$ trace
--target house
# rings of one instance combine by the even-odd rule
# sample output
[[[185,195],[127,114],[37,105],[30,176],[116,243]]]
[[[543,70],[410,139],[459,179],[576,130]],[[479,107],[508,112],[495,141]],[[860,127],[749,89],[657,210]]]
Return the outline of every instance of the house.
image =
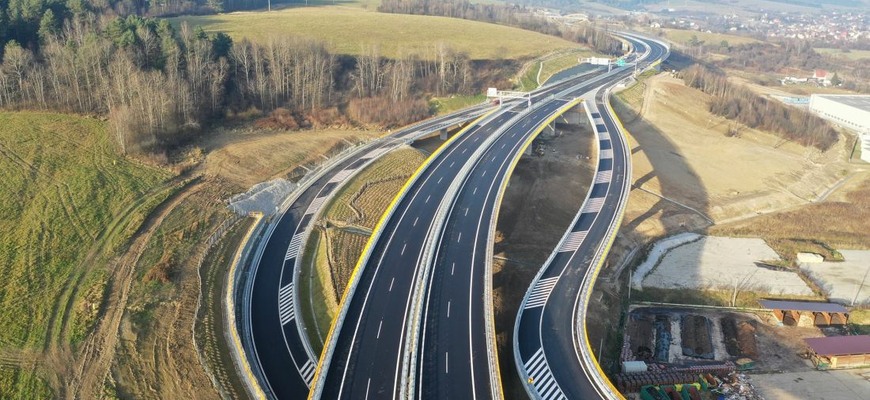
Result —
[[[815,69],[812,79],[814,79],[819,85],[826,86],[830,86],[831,84],[830,80],[831,74],[828,73],[828,71],[820,69]]]

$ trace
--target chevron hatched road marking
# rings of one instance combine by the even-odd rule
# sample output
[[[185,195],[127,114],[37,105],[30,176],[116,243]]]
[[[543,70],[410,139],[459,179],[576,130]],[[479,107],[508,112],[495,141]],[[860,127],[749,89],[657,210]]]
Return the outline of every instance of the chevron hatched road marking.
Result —
[[[303,233],[300,233],[293,236],[289,245],[287,251],[285,255],[285,261],[289,260],[297,256],[301,245]]]
[[[557,282],[559,277],[555,277],[539,280],[529,297],[529,299],[526,304],[525,309],[543,306],[546,302],[550,293]]]
[[[613,157],[613,150],[611,149],[602,149],[600,152],[600,158],[603,159],[612,159]]]
[[[315,213],[322,205],[326,200],[328,198],[325,196],[323,197],[319,197],[314,199],[310,204],[304,215]]]
[[[595,184],[602,183],[606,183],[611,181],[612,177],[612,170],[604,170],[606,171],[601,171],[596,174],[596,177],[594,182]]]
[[[533,381],[533,386],[535,390],[541,398],[546,400],[567,399],[553,376],[544,356],[543,348],[539,348],[537,352],[524,364],[525,369],[529,376]]]
[[[599,197],[597,198],[592,198],[588,199],[583,209],[582,213],[597,213],[602,209],[605,199],[604,197]]]
[[[390,149],[385,147],[381,147],[373,150],[369,152],[361,158],[364,159],[372,159],[377,157],[381,155]]]
[[[280,321],[282,326],[286,324],[295,317],[295,311],[293,305],[293,287],[292,283],[279,289],[278,301]]]
[[[332,177],[329,181],[331,183],[344,181],[347,177],[354,173],[354,172],[358,169],[355,168],[351,169],[345,169],[341,171]]]
[[[559,249],[559,252],[572,252],[577,250],[582,243],[586,236],[589,231],[578,231],[569,233]]]
[[[309,359],[308,359],[305,364],[301,367],[299,371],[305,382],[310,386],[316,369],[316,364]]]

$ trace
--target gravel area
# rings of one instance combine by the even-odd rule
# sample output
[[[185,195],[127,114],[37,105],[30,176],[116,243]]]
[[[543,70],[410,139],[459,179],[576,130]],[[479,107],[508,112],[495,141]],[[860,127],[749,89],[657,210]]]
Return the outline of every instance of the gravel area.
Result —
[[[743,238],[710,237],[706,236],[699,240],[681,245],[668,251],[654,270],[643,279],[643,286],[673,289],[685,288],[700,289],[730,289],[738,285],[744,290],[762,291],[774,295],[813,295],[812,291],[796,273],[758,266],[758,262],[779,259],[778,255],[760,239]]]
[[[753,374],[752,379],[756,388],[764,398],[782,400],[845,400],[866,399],[870,398],[870,369],[860,369],[858,370],[826,371],[809,371],[774,374]]]
[[[808,263],[800,265],[802,269],[810,274],[821,286],[829,291],[831,301],[846,304],[866,304],[870,303],[870,281],[870,250],[839,250],[846,260],[841,262]]]
[[[279,178],[269,181],[260,183],[255,185],[246,192],[237,195],[230,199],[229,203],[229,207],[234,211],[241,214],[252,212],[261,212],[268,215],[278,212],[281,203],[296,189],[296,184],[287,180]]]

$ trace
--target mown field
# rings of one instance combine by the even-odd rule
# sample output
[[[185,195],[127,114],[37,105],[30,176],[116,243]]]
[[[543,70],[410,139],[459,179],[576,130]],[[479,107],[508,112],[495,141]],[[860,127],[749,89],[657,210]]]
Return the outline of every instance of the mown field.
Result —
[[[39,376],[52,375],[40,361],[46,352],[67,352],[83,339],[97,315],[106,285],[106,260],[119,250],[147,213],[147,202],[171,175],[167,172],[140,164],[118,154],[104,122],[93,119],[61,114],[32,112],[0,112],[0,169],[3,173],[0,189],[0,255],[3,278],[0,282],[0,374],[0,398],[44,398],[51,392]]]
[[[348,183],[326,207],[320,221],[321,228],[315,230],[307,245],[303,265],[300,296],[304,299],[313,298],[313,309],[304,310],[303,316],[308,327],[315,327],[321,338],[325,338],[338,304],[355,265],[363,250],[371,231],[393,199],[407,180],[425,159],[424,155],[418,150],[410,148],[401,148],[385,155],[361,172]],[[311,338],[317,352],[321,341],[313,333]]]
[[[172,19],[173,23],[179,24],[184,21],[194,26],[202,26],[207,32],[224,31],[237,40],[243,38],[263,42],[281,34],[324,41],[334,53],[357,55],[370,46],[378,46],[382,56],[393,58],[405,54],[416,54],[425,59],[434,59],[436,46],[441,43],[456,51],[468,54],[471,59],[509,59],[532,58],[560,49],[575,48],[579,45],[559,38],[505,26],[451,18],[411,15],[388,14],[369,11],[359,8],[324,6],[326,7],[292,8],[270,12],[241,12],[208,16],[186,16]]]
[[[757,40],[749,37],[719,33],[710,33],[699,31],[676,29],[662,29],[665,33],[666,38],[679,44],[684,45],[695,35],[699,41],[703,41],[707,44],[714,45],[720,44],[723,40],[728,42],[729,46],[760,42]]]
[[[829,55],[833,57],[842,58],[850,60],[870,59],[870,50],[854,50],[844,51],[840,49],[834,48],[814,48],[815,51],[821,54],[825,55]]]

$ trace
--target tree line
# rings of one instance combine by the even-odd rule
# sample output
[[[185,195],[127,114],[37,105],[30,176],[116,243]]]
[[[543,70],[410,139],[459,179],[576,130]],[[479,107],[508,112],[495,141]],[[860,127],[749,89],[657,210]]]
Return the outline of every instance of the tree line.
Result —
[[[806,111],[773,101],[759,95],[744,87],[729,83],[725,75],[701,65],[696,64],[680,72],[687,86],[699,89],[714,97],[709,106],[710,111],[725,118],[737,121],[750,127],[772,132],[785,139],[807,146],[811,146],[823,151],[830,149],[838,140],[838,133],[828,122]]]
[[[600,53],[616,55],[622,53],[622,43],[610,35],[606,30],[589,23],[578,26],[566,26],[532,14],[529,10],[521,6],[512,4],[474,3],[468,0],[383,0],[377,10],[382,12],[451,17],[512,26],[562,38],[587,45]]]
[[[829,55],[822,55],[813,48],[815,44],[804,40],[784,39],[774,43],[766,42],[757,42],[738,45],[731,45],[725,40],[713,44],[699,39],[694,34],[681,48],[683,53],[695,59],[706,59],[710,65],[719,67],[766,73],[798,69],[805,71],[820,69],[842,73],[844,88],[864,93],[870,93],[870,71],[861,60],[852,60],[834,59]],[[711,52],[727,56],[714,59],[704,57]],[[763,84],[769,83],[758,78],[757,82]]]
[[[145,16],[170,16],[184,14],[202,14],[263,8],[267,7],[269,0],[59,0],[0,0],[0,57],[7,41],[15,41],[24,47],[36,49],[47,35],[55,34],[63,27],[64,21],[76,17],[92,14],[110,17],[134,15]],[[306,0],[273,0],[272,5],[292,3],[304,4]]]
[[[254,109],[264,112],[284,108],[296,119],[295,126],[352,122],[380,127],[401,125],[415,121],[430,114],[425,96],[480,92],[488,85],[505,85],[509,71],[494,75],[492,67],[478,63],[440,43],[433,44],[427,55],[410,54],[392,60],[380,56],[377,46],[364,49],[359,56],[336,55],[329,52],[323,42],[289,37],[273,38],[262,44],[244,40],[235,42],[224,33],[207,34],[184,24],[177,28],[165,20],[137,17],[109,18],[92,15],[72,17],[57,32],[43,36],[36,51],[11,40],[6,45],[0,69],[0,107],[11,109],[25,108],[55,110],[108,116],[111,128],[124,151],[162,151],[185,142],[208,125],[230,115]]]

